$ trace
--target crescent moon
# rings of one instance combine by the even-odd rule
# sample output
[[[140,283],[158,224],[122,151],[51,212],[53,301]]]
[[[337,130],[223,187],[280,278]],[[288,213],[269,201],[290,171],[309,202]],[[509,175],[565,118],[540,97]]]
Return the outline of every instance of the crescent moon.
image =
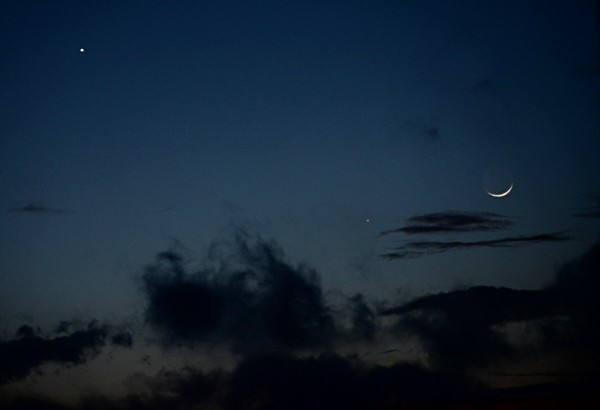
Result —
[[[490,192],[486,191],[490,196],[497,198],[505,197],[506,196],[512,191],[513,187],[514,184],[512,182],[511,184],[507,191],[504,192],[499,194],[494,194]]]

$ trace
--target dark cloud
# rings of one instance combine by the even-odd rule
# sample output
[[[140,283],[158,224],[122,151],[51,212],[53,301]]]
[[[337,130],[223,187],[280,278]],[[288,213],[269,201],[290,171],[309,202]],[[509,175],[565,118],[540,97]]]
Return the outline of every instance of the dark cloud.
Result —
[[[446,211],[448,212],[433,213],[414,216],[408,219],[403,227],[382,231],[379,236],[383,236],[394,233],[418,234],[425,233],[450,233],[479,232],[505,230],[511,227],[512,223],[507,217],[495,213],[483,212],[474,212]]]
[[[422,297],[402,306],[384,311],[384,315],[401,315],[400,329],[419,335],[430,359],[437,367],[461,372],[465,367],[473,365],[486,365],[517,354],[501,334],[495,332],[492,326],[512,321],[522,321],[557,313],[554,296],[545,292],[481,286],[452,292]]]
[[[21,326],[18,331],[16,339],[0,342],[0,384],[21,379],[25,377],[33,370],[45,363],[50,362],[66,365],[75,365],[83,363],[98,354],[104,345],[108,330],[106,326],[98,326],[95,322],[91,322],[85,329],[74,331],[66,335],[52,338],[42,337],[29,326]]]
[[[572,377],[576,378],[585,377],[594,377],[596,374],[596,372],[581,372],[551,371],[529,372],[514,372],[494,371],[490,371],[486,373],[498,377],[515,378],[539,378],[539,377],[556,379],[560,380],[566,377]]]
[[[342,358],[336,355],[324,354],[318,357],[300,358],[278,355],[268,355],[252,356],[246,359],[237,367],[230,380],[229,395],[225,401],[225,408],[233,410],[255,408],[263,410],[288,409],[371,409],[400,408],[404,406],[418,404],[423,405],[462,399],[473,390],[474,384],[466,379],[442,373],[431,372],[419,366],[407,364],[396,364],[388,367],[380,366],[368,366],[358,361]]]
[[[600,192],[588,193],[587,198],[591,201],[595,203],[587,209],[581,212],[579,212],[573,215],[574,217],[587,218],[600,218]]]
[[[0,405],[7,410],[78,410],[137,410],[170,409],[177,410],[200,409],[238,410],[242,409],[267,410],[279,409],[304,410],[342,409],[349,410],[367,409],[372,410],[459,409],[553,409],[588,408],[596,399],[597,383],[558,383],[512,388],[479,389],[463,378],[434,373],[409,365],[367,368],[334,356],[311,359],[291,359],[283,357],[258,358],[257,363],[248,363],[245,369],[239,368],[230,375],[204,374],[196,370],[186,369],[180,373],[163,372],[153,380],[148,380],[148,387],[155,386],[156,390],[141,394],[131,394],[122,399],[111,399],[101,395],[87,396],[78,406],[66,406],[41,398],[14,397],[10,399],[0,399]],[[275,372],[271,374],[252,367],[265,362],[266,369]]]
[[[574,215],[575,217],[588,218],[600,218],[600,208],[596,209],[595,207],[594,209],[584,212],[578,213]]]
[[[463,377],[430,371],[419,366],[404,364],[397,364],[390,366],[368,366],[360,361],[343,358],[334,354],[323,354],[317,357],[300,358],[284,354],[260,354],[247,356],[230,372],[217,371],[203,372],[197,369],[185,368],[180,371],[162,371],[155,377],[144,377],[145,390],[130,394],[122,399],[112,400],[102,397],[88,397],[81,405],[87,409],[173,409],[212,408],[226,410],[277,410],[281,409],[300,410],[325,410],[338,408],[348,410],[404,408],[414,405],[433,405],[450,401],[465,400],[479,385]]]
[[[500,287],[480,286],[421,297],[400,306],[380,311],[382,315],[396,318],[396,337],[416,337],[422,342],[430,367],[399,362],[385,366],[361,361],[356,354],[344,357],[332,352],[327,345],[335,332],[331,313],[320,299],[320,289],[310,269],[285,262],[281,250],[273,243],[238,232],[227,257],[224,252],[217,252],[223,262],[217,267],[190,273],[183,257],[173,252],[160,253],[157,263],[149,267],[143,277],[148,303],[148,321],[171,343],[197,343],[213,338],[241,350],[240,361],[230,370],[218,369],[211,371],[189,368],[159,371],[155,376],[135,376],[139,386],[123,397],[87,396],[76,409],[173,409],[212,408],[225,410],[326,409],[378,409],[449,408],[454,405],[464,408],[482,408],[498,402],[514,404],[524,395],[528,404],[541,403],[532,394],[543,395],[546,404],[549,392],[561,391],[561,404],[572,402],[571,386],[554,386],[524,391],[490,389],[469,377],[469,368],[484,368],[489,374],[495,363],[504,363],[508,360],[560,352],[574,352],[596,370],[600,361],[597,346],[600,335],[600,324],[597,320],[600,309],[600,244],[595,245],[579,259],[564,265],[549,285],[539,290],[519,290]],[[351,332],[362,340],[372,339],[376,333],[377,316],[361,294],[345,299]],[[541,338],[532,348],[510,342],[499,329],[509,323],[534,323]],[[126,346],[130,338],[92,323],[83,332],[98,329],[103,331],[94,344],[70,343],[95,352],[107,341]],[[45,342],[73,338],[77,323],[62,322],[55,330],[68,334],[54,339],[40,338],[38,330],[25,326],[19,328],[17,341],[37,338]],[[0,399],[0,407],[12,409],[33,407],[38,408],[63,409],[60,405],[29,398]],[[262,306],[281,308],[292,324],[281,335],[270,327],[279,323],[279,315],[272,317],[263,311]],[[567,374],[570,370],[549,367],[537,372],[541,376]],[[252,336],[277,349],[248,349]],[[320,346],[320,354],[295,351],[295,347]],[[92,357],[81,348],[69,363],[77,363],[79,357]],[[178,322],[171,315],[187,311],[194,313]],[[287,335],[291,330],[298,333],[297,339],[290,341]],[[322,330],[326,336],[317,340],[313,332]],[[581,391],[586,394],[595,389],[585,385]],[[596,372],[583,373],[585,377],[598,376]],[[214,318],[203,317],[207,312],[217,314]],[[505,369],[497,377],[511,376]],[[395,353],[397,349],[388,349],[380,354]],[[279,297],[290,299],[285,304]]]
[[[356,339],[360,340],[373,341],[375,337],[376,327],[376,314],[366,302],[362,294],[357,294],[349,299],[351,316],[351,329],[350,334]]]
[[[545,291],[558,294],[557,303],[561,308],[565,320],[543,323],[541,330],[549,345],[555,349],[569,349],[584,352],[588,355],[587,360],[596,360],[600,367],[600,350],[598,346],[600,342],[600,322],[598,318],[600,314],[600,300],[598,296],[600,292],[600,243],[597,243],[579,259],[566,264],[559,270],[553,282]]]
[[[27,324],[19,327],[13,340],[0,341],[0,385],[25,378],[32,371],[38,371],[38,367],[46,363],[53,363],[66,366],[79,365],[95,357],[106,344],[108,338],[114,346],[125,347],[131,347],[133,343],[133,336],[128,332],[108,324],[100,325],[94,320],[84,324],[78,321],[61,321],[54,329],[51,335],[42,336],[39,328],[35,329]]]
[[[438,127],[434,126],[428,126],[423,129],[423,132],[427,139],[432,142],[436,142],[440,141],[441,137],[440,134],[440,130]]]
[[[570,239],[564,232],[555,232],[536,235],[524,236],[507,237],[490,240],[474,241],[469,242],[461,241],[450,241],[446,242],[440,241],[431,241],[409,242],[397,247],[391,252],[380,255],[382,257],[391,260],[412,258],[427,255],[435,254],[457,249],[462,249],[488,247],[513,247],[536,243],[566,241]]]
[[[54,332],[57,334],[67,333],[71,328],[72,326],[72,322],[66,321],[62,321],[55,327]]]
[[[11,208],[7,211],[10,212],[33,213],[44,214],[55,214],[68,213],[68,211],[62,209],[54,208],[49,207],[42,204],[36,203],[31,203],[24,206]]]
[[[133,337],[131,333],[125,332],[120,332],[111,336],[111,343],[114,345],[127,348],[131,348],[133,345]]]
[[[548,312],[555,301],[547,293],[534,290],[517,290],[503,287],[483,286],[479,286],[466,289],[436,294],[419,298],[404,305],[382,311],[382,314],[403,314],[419,310],[424,310],[444,312],[445,317],[466,317],[475,305],[477,307],[477,320],[479,325],[486,325],[514,320],[523,320],[538,317],[542,314]]]
[[[567,264],[558,272],[553,282],[542,290],[519,290],[504,288],[479,286],[467,289],[421,297],[401,306],[383,311],[383,315],[399,315],[398,329],[420,338],[433,364],[438,368],[457,371],[473,366],[483,366],[514,358],[553,353],[575,356],[594,367],[600,364],[599,350],[597,346],[600,339],[600,324],[597,319],[600,309],[598,294],[600,290],[600,244],[596,244],[578,260]],[[538,334],[538,339],[533,346],[521,346],[510,342],[498,328],[513,323],[527,324],[520,331]]]
[[[500,94],[498,86],[495,82],[488,78],[482,78],[473,84],[472,88],[475,93],[483,96],[487,96],[496,97]]]
[[[31,397],[17,396],[19,397],[5,398],[0,397],[0,404],[3,410],[33,410],[31,409],[40,410],[71,410],[73,407],[58,403],[50,399],[39,397]]]
[[[404,119],[399,118],[395,113],[391,113],[380,118],[381,122],[392,140],[396,140],[400,138],[409,138],[422,141],[429,143],[437,143],[441,141],[442,133],[440,127],[435,119],[424,119],[420,118]]]
[[[110,398],[99,395],[86,396],[77,406],[65,406],[48,400],[24,397],[0,398],[0,405],[7,410],[33,409],[64,410],[68,409],[105,410],[169,409],[270,410],[288,409],[293,410],[326,410],[333,409],[356,410],[408,410],[428,408],[452,409],[509,408],[585,408],[597,388],[597,383],[554,384],[505,389],[490,389],[463,376],[430,370],[410,364],[396,364],[389,366],[372,366],[332,354],[301,358],[285,355],[263,354],[249,356],[230,372],[214,371],[209,373],[187,367],[177,371],[161,371],[155,376],[137,376],[144,387],[121,398]]]
[[[227,380],[225,373],[217,371],[206,373],[196,369],[185,367],[177,371],[162,370],[155,376],[136,375],[136,384],[143,386],[141,391],[131,392],[122,398],[116,399],[98,395],[86,397],[79,407],[90,410],[125,409],[129,410],[142,409],[148,410],[157,409],[181,409],[210,408],[223,409],[215,406],[222,400],[222,396],[225,392]]]
[[[156,264],[148,267],[142,278],[145,295],[148,301],[146,312],[147,321],[162,335],[165,344],[172,345],[203,343],[223,343],[239,351],[252,351],[256,349],[292,349],[327,345],[335,333],[333,319],[329,310],[325,305],[317,273],[304,265],[294,266],[286,261],[280,248],[275,243],[251,237],[238,229],[233,242],[227,246],[229,252],[216,251],[212,247],[211,254],[220,254],[220,266],[188,273],[181,256],[173,252],[165,252],[159,255]]]

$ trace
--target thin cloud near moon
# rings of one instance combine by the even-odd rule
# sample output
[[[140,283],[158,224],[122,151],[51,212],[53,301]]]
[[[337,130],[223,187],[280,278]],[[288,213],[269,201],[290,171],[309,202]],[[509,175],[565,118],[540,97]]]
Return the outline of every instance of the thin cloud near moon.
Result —
[[[509,229],[512,225],[512,221],[504,215],[488,212],[447,211],[433,213],[416,215],[407,219],[405,225],[401,227],[382,231],[379,236],[385,236],[394,233],[417,234],[461,233],[470,232],[480,232],[504,230]]]
[[[441,212],[417,215],[407,219],[405,225],[401,227],[380,232],[379,237],[401,233],[409,235],[432,235],[436,236],[448,234],[465,234],[477,232],[483,233],[509,230],[514,226],[511,219],[503,215],[487,212],[446,211]],[[455,240],[449,241],[432,240],[410,241],[388,249],[388,252],[378,255],[382,258],[390,260],[407,259],[447,252],[452,250],[478,248],[510,248],[537,243],[566,241],[572,239],[563,231],[532,235],[510,236],[472,241]],[[506,196],[512,190],[512,183],[511,188],[501,194],[496,195]]]

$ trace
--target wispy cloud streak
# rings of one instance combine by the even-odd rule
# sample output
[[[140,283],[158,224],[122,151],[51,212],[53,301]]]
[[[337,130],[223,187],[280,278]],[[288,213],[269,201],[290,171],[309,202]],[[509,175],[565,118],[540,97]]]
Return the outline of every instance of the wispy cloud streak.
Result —
[[[409,242],[396,248],[391,252],[385,253],[379,256],[391,260],[398,259],[407,259],[427,255],[441,253],[457,249],[482,248],[497,248],[501,247],[508,248],[524,245],[545,242],[557,242],[566,241],[571,238],[564,232],[556,232],[535,235],[507,237],[489,240],[466,242],[468,241],[429,241]]]
[[[382,231],[379,236],[383,236],[395,233],[416,234],[433,233],[453,233],[476,232],[494,231],[505,230],[511,227],[512,223],[507,217],[495,213],[483,212],[474,212],[449,211],[445,212],[432,213],[414,216],[406,220],[406,224],[398,228]]]
[[[38,203],[33,203],[33,202],[26,205],[19,207],[14,207],[9,209],[8,212],[28,213],[47,214],[57,214],[68,213],[69,211],[62,209],[49,207],[45,205]]]

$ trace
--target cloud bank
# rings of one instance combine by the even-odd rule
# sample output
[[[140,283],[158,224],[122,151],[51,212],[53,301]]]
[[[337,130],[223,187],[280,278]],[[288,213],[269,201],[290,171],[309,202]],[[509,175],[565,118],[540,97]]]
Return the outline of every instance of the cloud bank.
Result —
[[[519,290],[506,288],[481,286],[421,297],[403,305],[383,311],[382,315],[398,315],[397,327],[404,332],[418,336],[424,345],[435,368],[458,371],[474,366],[485,366],[513,359],[541,355],[562,355],[577,363],[585,363],[596,370],[600,364],[600,350],[596,347],[600,337],[600,325],[597,318],[600,313],[600,302],[597,296],[600,291],[600,243],[597,243],[578,260],[564,265],[551,284],[540,290]],[[528,343],[518,343],[528,338]]]
[[[71,323],[64,321],[58,326],[53,337],[44,337],[39,335],[37,331],[27,325],[23,325],[18,329],[15,339],[0,342],[0,385],[25,378],[31,371],[36,370],[43,364],[50,362],[66,366],[78,365],[84,363],[98,355],[107,342],[107,338],[112,329],[107,325],[100,326],[96,321],[91,321],[85,328],[76,330],[70,331]],[[127,347],[132,347],[132,336],[126,332],[118,332],[112,336],[111,342],[116,345]]]
[[[141,276],[147,322],[156,333],[162,346],[201,354],[203,346],[216,344],[236,352],[237,361],[232,367],[209,370],[192,367],[168,370],[163,368],[153,375],[134,375],[139,387],[118,398],[89,394],[77,405],[70,407],[31,397],[0,398],[2,408],[105,409],[176,409],[207,408],[227,410],[324,409],[377,409],[452,408],[480,408],[506,397],[507,392],[488,388],[475,377],[478,371],[494,372],[494,366],[532,357],[558,356],[566,358],[566,363],[583,363],[588,366],[587,379],[598,376],[600,328],[597,318],[600,313],[600,243],[595,245],[579,259],[563,265],[548,286],[538,290],[522,290],[503,287],[480,286],[418,297],[406,303],[376,312],[361,293],[347,298],[337,307],[325,303],[317,272],[305,266],[290,264],[277,244],[238,230],[232,241],[211,250],[217,257],[212,266],[192,271],[182,256],[172,251],[162,252]],[[129,348],[134,340],[129,333],[93,323],[79,330],[70,322],[61,322],[54,331],[54,337],[40,337],[31,327],[23,326],[14,340],[0,344],[0,359],[9,366],[3,366],[2,381],[18,380],[47,361],[74,366],[94,357],[106,343]],[[410,338],[418,341],[426,353],[427,363],[416,364],[398,356],[384,364],[367,360],[367,356],[341,353],[339,343],[366,345],[381,353],[380,336],[401,341]],[[544,369],[544,374],[568,375],[578,370],[567,366]],[[561,400],[572,402],[578,395],[561,395]],[[386,358],[399,353],[395,348],[384,351]],[[345,327],[339,324],[340,310],[346,323]],[[529,404],[543,402],[528,396]],[[384,318],[392,325],[382,325]],[[594,390],[585,386],[584,393]]]

